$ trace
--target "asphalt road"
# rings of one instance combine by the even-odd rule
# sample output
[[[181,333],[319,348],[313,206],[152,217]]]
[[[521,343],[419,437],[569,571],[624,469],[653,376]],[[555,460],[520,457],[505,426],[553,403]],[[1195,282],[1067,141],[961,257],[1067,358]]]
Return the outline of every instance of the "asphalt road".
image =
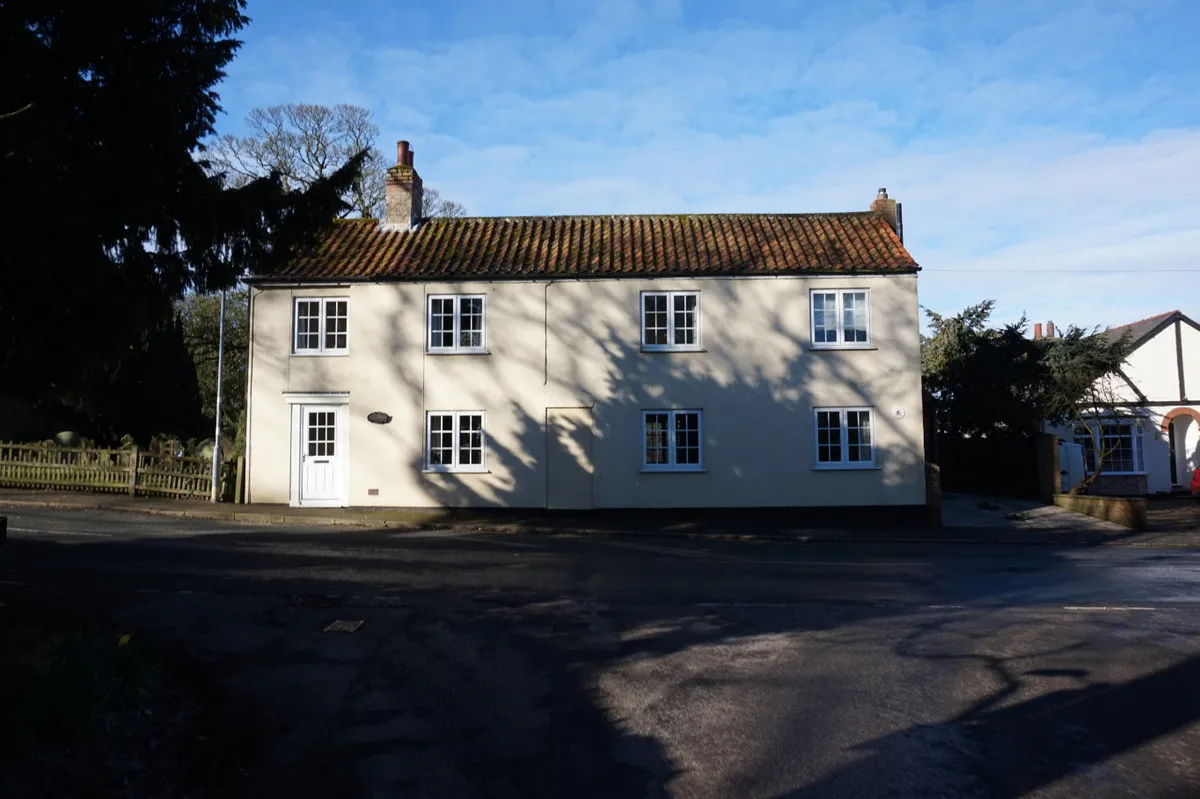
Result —
[[[208,664],[236,695],[259,708],[272,743],[269,762],[246,790],[259,796],[648,797],[1195,797],[1200,795],[1200,550],[1170,549],[760,543],[669,539],[540,537],[244,528],[207,522],[92,513],[20,510],[9,513],[10,547],[0,558],[0,596],[9,606],[37,598],[95,608]],[[334,621],[363,622],[352,633],[323,632]]]

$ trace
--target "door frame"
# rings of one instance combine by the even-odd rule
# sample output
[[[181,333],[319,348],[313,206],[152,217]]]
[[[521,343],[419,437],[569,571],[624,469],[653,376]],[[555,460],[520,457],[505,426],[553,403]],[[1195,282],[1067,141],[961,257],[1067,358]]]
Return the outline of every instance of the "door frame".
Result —
[[[548,406],[545,411],[546,478],[544,507],[549,510],[591,510],[595,508],[595,431],[594,406]],[[552,504],[552,494],[551,490],[552,478],[551,448],[557,445],[555,426],[552,421],[554,411],[586,411],[588,419],[588,439],[589,449],[587,453],[590,469],[588,473],[588,497],[586,505],[579,507],[557,507]]]
[[[289,505],[293,507],[348,507],[349,466],[350,462],[349,451],[348,416],[349,392],[295,393],[288,392],[283,395],[290,407],[289,490]],[[338,498],[330,500],[314,500],[302,501],[301,493],[302,479],[303,428],[305,408],[313,406],[329,407],[335,411],[337,453],[335,457],[340,460]]]
[[[1181,485],[1177,461],[1178,455],[1176,438],[1179,432],[1176,427],[1176,420],[1173,419],[1168,422],[1168,434],[1169,464],[1170,484],[1173,488]]]

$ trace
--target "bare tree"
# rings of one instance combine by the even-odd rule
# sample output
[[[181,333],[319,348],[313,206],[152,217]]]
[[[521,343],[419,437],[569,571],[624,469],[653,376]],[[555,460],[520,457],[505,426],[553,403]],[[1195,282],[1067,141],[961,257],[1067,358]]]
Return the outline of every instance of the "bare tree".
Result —
[[[348,104],[339,104],[331,107],[313,104],[286,104],[252,110],[246,119],[247,136],[241,137],[225,134],[210,146],[208,156],[214,168],[225,173],[233,184],[242,183],[274,171],[280,174],[289,188],[304,188],[336,170],[358,152],[366,150],[368,154],[360,176],[349,189],[344,198],[350,207],[346,214],[381,219],[385,211],[384,156],[374,145],[381,134],[368,109]],[[435,189],[427,186],[425,193],[425,216],[462,217],[466,212],[460,204],[442,199]]]
[[[425,187],[423,193],[424,215],[428,217],[457,218],[462,218],[466,216],[466,210],[464,206],[454,201],[444,199],[437,190],[431,187]]]

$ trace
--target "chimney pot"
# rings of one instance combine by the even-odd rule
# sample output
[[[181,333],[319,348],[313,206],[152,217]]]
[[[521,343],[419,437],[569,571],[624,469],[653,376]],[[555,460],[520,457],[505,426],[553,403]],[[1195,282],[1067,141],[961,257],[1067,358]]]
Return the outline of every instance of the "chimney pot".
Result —
[[[1052,338],[1056,338],[1055,324],[1051,321],[1047,323],[1047,337]]]
[[[411,166],[410,142],[406,140],[401,140],[397,142],[397,165]]]
[[[1034,339],[1041,339],[1043,336],[1043,327],[1042,323],[1034,323]]]
[[[888,197],[886,188],[882,187],[878,189],[877,197],[880,199],[887,199]]]

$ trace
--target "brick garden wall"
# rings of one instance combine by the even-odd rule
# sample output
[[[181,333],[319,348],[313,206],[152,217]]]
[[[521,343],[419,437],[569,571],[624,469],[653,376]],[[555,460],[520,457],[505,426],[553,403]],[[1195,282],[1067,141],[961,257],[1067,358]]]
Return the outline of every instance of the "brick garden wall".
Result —
[[[1092,485],[1087,493],[1094,496],[1111,496],[1132,497],[1145,496],[1148,492],[1146,475],[1108,475],[1102,473]]]

